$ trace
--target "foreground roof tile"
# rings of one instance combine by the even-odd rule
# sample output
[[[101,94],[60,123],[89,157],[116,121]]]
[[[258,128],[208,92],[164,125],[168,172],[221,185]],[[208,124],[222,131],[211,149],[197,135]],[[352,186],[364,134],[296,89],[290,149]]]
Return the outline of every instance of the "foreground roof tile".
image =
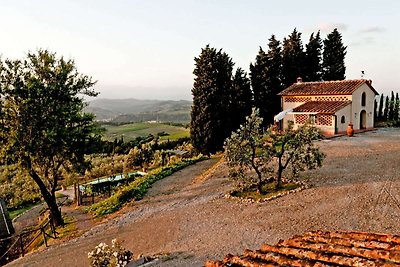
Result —
[[[313,231],[301,236],[296,236],[290,239],[281,241],[275,246],[264,244],[260,250],[245,250],[242,256],[227,255],[222,261],[207,261],[205,266],[210,267],[238,266],[326,266],[400,266],[400,236],[387,234],[383,234],[359,232],[337,231],[338,232]]]

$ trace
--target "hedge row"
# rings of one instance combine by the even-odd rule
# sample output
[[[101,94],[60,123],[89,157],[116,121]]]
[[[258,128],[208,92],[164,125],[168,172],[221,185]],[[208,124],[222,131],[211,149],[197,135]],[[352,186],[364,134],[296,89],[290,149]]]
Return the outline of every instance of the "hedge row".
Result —
[[[183,159],[182,161],[171,166],[166,166],[149,173],[148,175],[138,178],[127,186],[123,186],[115,193],[110,197],[104,200],[94,204],[86,210],[96,216],[99,216],[109,214],[119,210],[124,204],[132,200],[141,200],[148,190],[155,182],[164,178],[188,166],[203,160],[207,158],[203,156],[193,158],[189,159]]]

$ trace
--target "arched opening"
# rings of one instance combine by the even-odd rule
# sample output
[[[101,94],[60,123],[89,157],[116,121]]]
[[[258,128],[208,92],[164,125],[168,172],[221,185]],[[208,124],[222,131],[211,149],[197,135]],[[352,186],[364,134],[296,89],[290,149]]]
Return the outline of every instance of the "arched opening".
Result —
[[[363,106],[363,108],[366,104],[366,94],[367,93],[363,92],[361,98],[361,106]]]
[[[360,127],[358,128],[362,129],[366,129],[366,112],[364,109],[362,112],[361,110],[360,117]]]
[[[341,122],[342,124],[345,123],[345,116],[343,116],[345,115],[341,116]]]

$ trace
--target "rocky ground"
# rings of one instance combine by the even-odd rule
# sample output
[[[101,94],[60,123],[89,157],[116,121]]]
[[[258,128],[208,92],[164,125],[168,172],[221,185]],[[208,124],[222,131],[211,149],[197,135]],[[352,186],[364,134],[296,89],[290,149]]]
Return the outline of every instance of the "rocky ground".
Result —
[[[11,263],[10,266],[88,266],[87,253],[101,242],[110,243],[111,239],[118,238],[124,240],[124,246],[135,254],[151,255],[161,253],[168,254],[151,266],[202,266],[207,259],[221,259],[228,253],[241,254],[245,248],[256,249],[264,243],[274,244],[280,239],[284,239],[313,230],[349,230],[379,232],[399,234],[400,224],[400,129],[380,129],[375,131],[358,134],[353,138],[343,137],[317,142],[327,156],[322,168],[304,173],[301,178],[313,186],[311,188],[264,203],[243,203],[223,198],[224,193],[231,189],[227,177],[227,170],[225,164],[217,164],[217,159],[200,162],[156,183],[143,200],[131,203],[117,216],[110,217],[106,222],[96,226],[78,238],[27,256]]]

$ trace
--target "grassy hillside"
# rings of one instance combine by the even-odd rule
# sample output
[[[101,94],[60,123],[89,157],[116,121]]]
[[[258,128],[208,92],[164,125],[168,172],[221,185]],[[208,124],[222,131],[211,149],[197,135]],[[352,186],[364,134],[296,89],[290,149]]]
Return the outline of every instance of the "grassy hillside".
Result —
[[[119,139],[122,135],[125,141],[129,141],[134,139],[140,136],[146,136],[149,134],[157,135],[158,133],[163,132],[167,133],[169,135],[160,137],[161,140],[175,140],[180,138],[189,136],[189,129],[182,127],[176,126],[160,123],[150,123],[147,122],[143,123],[136,123],[120,125],[102,125],[106,129],[105,138],[108,140],[114,140],[117,136]]]
[[[119,123],[135,122],[150,121],[154,120],[164,122],[178,122],[185,123],[189,122],[190,118],[191,101],[181,100],[177,101],[167,100],[163,101],[159,100],[149,100],[127,99],[96,99],[89,102],[86,111],[95,114],[98,121],[109,121]]]

